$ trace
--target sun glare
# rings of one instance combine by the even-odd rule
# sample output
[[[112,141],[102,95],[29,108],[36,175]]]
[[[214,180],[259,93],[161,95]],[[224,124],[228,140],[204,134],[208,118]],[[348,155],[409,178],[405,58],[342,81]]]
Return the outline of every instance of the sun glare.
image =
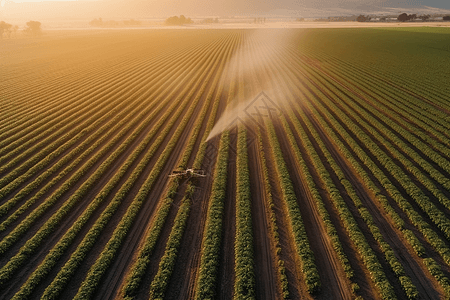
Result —
[[[37,3],[38,2],[52,2],[59,1],[57,2],[64,1],[79,1],[77,0],[8,0],[8,2],[20,3],[33,2]],[[6,1],[7,0],[2,0],[1,3],[2,7]]]

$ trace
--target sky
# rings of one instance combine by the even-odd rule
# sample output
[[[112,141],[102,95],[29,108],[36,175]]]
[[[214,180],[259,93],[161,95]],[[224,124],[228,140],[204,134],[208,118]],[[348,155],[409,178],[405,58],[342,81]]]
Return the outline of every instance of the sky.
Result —
[[[33,0],[0,0],[0,20],[24,20],[90,19],[101,17],[105,19],[146,18],[165,18],[169,16],[182,14],[189,17],[216,16],[220,17],[231,16],[299,17],[321,17],[359,14],[390,13],[394,14],[405,11],[430,13],[442,9],[450,10],[450,0],[278,0],[154,0],[58,0],[49,1]]]

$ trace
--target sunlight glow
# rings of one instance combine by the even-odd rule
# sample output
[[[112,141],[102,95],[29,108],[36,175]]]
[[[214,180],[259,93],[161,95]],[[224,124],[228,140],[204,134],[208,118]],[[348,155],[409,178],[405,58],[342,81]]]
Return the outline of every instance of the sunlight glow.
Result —
[[[56,2],[63,1],[79,1],[77,0],[8,0],[8,2],[20,3],[31,2],[54,2],[58,1]],[[4,4],[5,0],[2,0],[2,7]]]

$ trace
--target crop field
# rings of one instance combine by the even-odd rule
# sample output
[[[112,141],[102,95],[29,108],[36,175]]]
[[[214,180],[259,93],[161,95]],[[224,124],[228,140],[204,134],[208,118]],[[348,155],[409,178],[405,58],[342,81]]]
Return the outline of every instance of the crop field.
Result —
[[[39,38],[5,39],[0,43],[0,299],[370,299],[449,299],[450,291],[450,28],[352,28],[348,29],[176,29],[51,32]],[[179,174],[190,168],[206,176],[170,176],[175,170]]]

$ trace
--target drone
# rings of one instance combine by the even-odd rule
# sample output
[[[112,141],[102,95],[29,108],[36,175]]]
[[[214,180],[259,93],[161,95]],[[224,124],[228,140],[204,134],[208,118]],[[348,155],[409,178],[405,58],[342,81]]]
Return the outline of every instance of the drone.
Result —
[[[195,169],[189,168],[187,169],[182,171],[178,171],[176,170],[172,172],[173,173],[168,176],[170,177],[180,177],[184,178],[199,177],[206,177],[205,171],[201,169]]]

